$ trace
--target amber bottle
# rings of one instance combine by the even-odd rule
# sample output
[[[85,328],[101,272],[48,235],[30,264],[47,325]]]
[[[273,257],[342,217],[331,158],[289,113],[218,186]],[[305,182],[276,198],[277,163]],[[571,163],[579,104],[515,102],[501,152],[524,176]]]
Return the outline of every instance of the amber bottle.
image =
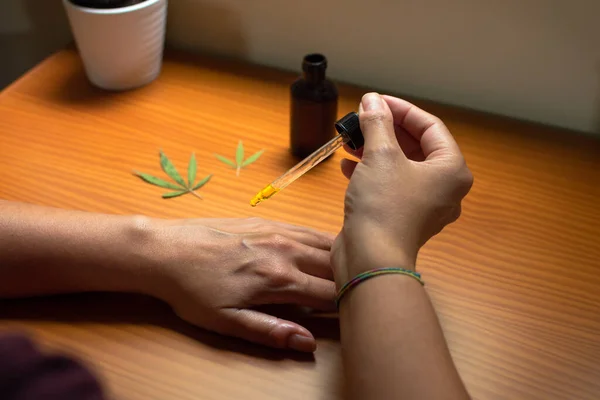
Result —
[[[333,138],[336,133],[334,127],[337,116],[338,92],[334,83],[326,78],[327,60],[323,54],[307,54],[303,59],[302,66],[303,75],[291,85],[290,136],[290,144],[292,155],[301,158],[305,158],[328,141]]]

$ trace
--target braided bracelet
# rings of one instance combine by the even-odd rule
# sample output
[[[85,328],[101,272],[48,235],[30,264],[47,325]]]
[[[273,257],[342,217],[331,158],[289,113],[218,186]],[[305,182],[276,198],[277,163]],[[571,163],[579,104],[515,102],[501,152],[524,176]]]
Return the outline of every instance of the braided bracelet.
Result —
[[[342,286],[338,292],[335,301],[338,308],[341,300],[343,296],[353,288],[363,282],[371,278],[382,275],[389,274],[399,274],[409,276],[415,279],[424,285],[423,281],[420,274],[414,271],[409,270],[401,268],[380,268],[372,270],[363,272],[359,274]]]

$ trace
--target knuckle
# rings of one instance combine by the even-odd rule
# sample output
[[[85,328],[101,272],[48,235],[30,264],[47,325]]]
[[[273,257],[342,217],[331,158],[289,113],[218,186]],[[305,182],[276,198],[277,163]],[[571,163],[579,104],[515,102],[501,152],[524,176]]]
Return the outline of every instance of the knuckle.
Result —
[[[318,239],[320,240],[323,246],[323,247],[330,248],[333,244],[336,237],[336,235],[332,233],[324,233],[320,235],[319,235]]]
[[[447,210],[446,216],[446,220],[444,224],[444,225],[448,225],[458,220],[461,214],[461,208],[460,204],[455,206],[454,206]]]
[[[465,163],[463,158],[453,157],[447,160],[444,169],[444,174],[446,178],[453,178],[453,182],[464,167]]]
[[[444,170],[443,175],[442,173],[444,179],[448,179],[455,185],[453,185],[458,193],[462,193],[464,197],[469,191],[473,184],[474,179],[471,170],[467,167],[466,160],[462,156],[458,159],[456,159],[449,163]]]
[[[372,150],[372,154],[379,159],[395,158],[399,155],[401,150],[399,147],[395,147],[387,144],[381,144]]]
[[[428,114],[423,117],[422,121],[420,121],[421,126],[420,131],[420,135],[424,135],[427,131],[433,131],[440,132],[446,134],[450,134],[449,130],[445,124],[442,119],[432,114]]]
[[[470,190],[473,185],[474,181],[474,177],[470,169],[466,167],[465,168],[460,175],[459,182],[460,187],[464,193],[466,195]]]
[[[442,119],[432,114],[431,114],[425,119],[424,123],[425,129],[424,127],[423,133],[430,130],[442,133],[442,134],[452,136],[449,128]]]
[[[299,276],[295,278],[293,283],[290,283],[299,291],[309,293],[311,292],[310,288],[311,284],[311,280],[307,274],[300,274]]]
[[[430,120],[429,122],[430,126],[434,127],[437,129],[450,133],[450,132],[447,126],[442,119],[434,115],[431,115]]]
[[[278,263],[268,267],[268,269],[264,274],[267,278],[268,283],[269,287],[274,288],[283,288],[288,287],[296,283],[296,278],[293,270],[284,263]]]
[[[465,196],[470,190],[473,184],[474,179],[471,170],[467,166],[465,159],[461,157],[452,170],[455,181],[457,193],[458,193],[462,196]]]
[[[297,243],[282,234],[276,233],[271,233],[267,235],[267,242],[268,246],[277,250],[282,251],[289,251],[294,249]]]
[[[275,231],[271,228],[263,230],[261,233],[242,239],[245,247],[254,249],[272,257],[279,257],[288,258],[289,254],[297,251],[300,245],[299,243],[292,239]]]
[[[279,328],[277,323],[278,319],[273,319],[275,320],[270,321],[267,335],[267,343],[276,348],[286,348],[287,336],[282,334],[282,330]]]
[[[462,207],[459,205],[454,208],[452,218],[453,218],[452,221],[453,222],[459,219],[462,213]]]
[[[380,123],[388,119],[389,116],[387,112],[383,109],[381,110],[377,110],[365,111],[361,113],[362,121],[367,124]]]

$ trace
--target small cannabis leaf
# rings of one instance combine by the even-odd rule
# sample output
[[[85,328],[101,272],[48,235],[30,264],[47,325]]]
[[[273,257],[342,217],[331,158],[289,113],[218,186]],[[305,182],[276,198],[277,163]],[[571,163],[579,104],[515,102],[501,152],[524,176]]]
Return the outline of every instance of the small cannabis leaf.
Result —
[[[192,153],[188,167],[188,187],[192,187],[196,178],[197,168],[197,164],[195,156],[195,153]]]
[[[264,150],[260,150],[244,160],[245,151],[244,150],[243,142],[240,139],[236,150],[235,161],[230,160],[230,159],[220,155],[216,154],[215,155],[218,160],[226,164],[231,167],[236,169],[236,176],[239,176],[242,168],[246,167],[251,164],[258,160],[262,154],[263,154]]]
[[[157,177],[144,173],[134,171],[134,174],[144,181],[153,185],[164,188],[174,190],[174,192],[163,193],[162,198],[167,199],[177,197],[189,193],[202,200],[202,198],[196,191],[210,181],[212,174],[205,177],[196,183],[197,167],[197,161],[194,153],[191,155],[188,167],[188,182],[186,183],[170,160],[162,151],[159,152],[161,168],[168,176],[177,183],[169,182]]]
[[[236,175],[239,175],[239,172],[242,164],[244,160],[244,149],[242,140],[240,140],[237,147],[236,152],[236,162],[237,168]]]
[[[249,157],[244,161],[243,162],[241,166],[242,168],[247,166],[258,160],[259,157],[263,154],[264,150],[261,150],[257,152]]]

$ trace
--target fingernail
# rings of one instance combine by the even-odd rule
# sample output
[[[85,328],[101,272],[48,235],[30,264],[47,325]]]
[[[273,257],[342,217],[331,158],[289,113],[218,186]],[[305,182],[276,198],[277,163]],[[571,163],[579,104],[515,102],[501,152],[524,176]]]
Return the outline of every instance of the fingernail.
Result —
[[[369,93],[365,95],[364,95],[361,102],[364,110],[366,111],[370,111],[377,110],[381,109],[383,105],[380,96],[376,93]]]
[[[292,334],[288,339],[287,346],[291,349],[298,351],[305,352],[314,352],[316,349],[316,343],[314,339],[309,337],[303,336],[296,334]]]

